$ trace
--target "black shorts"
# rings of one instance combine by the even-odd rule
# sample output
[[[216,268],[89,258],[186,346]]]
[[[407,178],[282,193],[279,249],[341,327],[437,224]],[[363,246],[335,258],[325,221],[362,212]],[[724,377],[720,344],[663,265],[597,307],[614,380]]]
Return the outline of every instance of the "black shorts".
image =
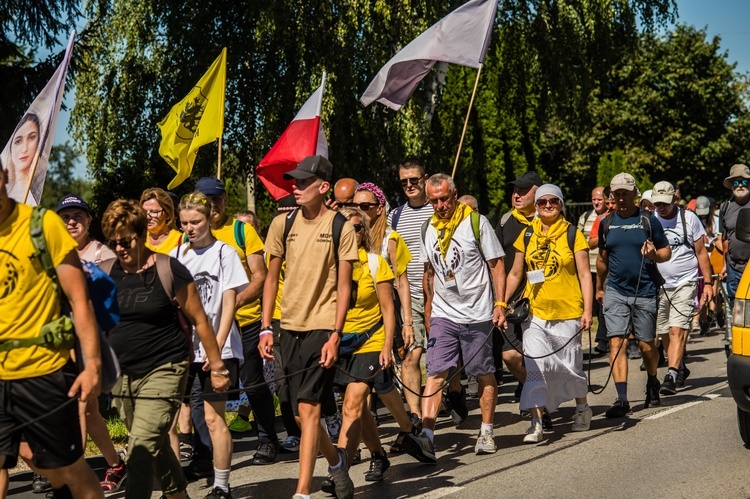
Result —
[[[22,439],[27,441],[33,453],[34,464],[40,469],[52,469],[72,465],[83,455],[77,400],[68,398],[67,394],[77,375],[77,368],[71,361],[62,368],[48,375],[18,380],[0,381],[0,456],[4,456],[2,468],[8,469],[16,466],[19,444]],[[26,423],[37,418],[42,419],[19,430],[14,430],[21,424]],[[65,407],[51,415],[50,413],[66,403]]]
[[[288,402],[292,405],[295,414],[298,415],[298,404],[300,400],[315,402],[323,402],[325,393],[332,394],[333,382],[336,369],[333,367],[326,369],[319,367],[322,346],[328,341],[331,332],[327,330],[315,330],[304,332],[288,331],[281,328],[280,343],[283,375],[288,376],[286,380],[286,389],[281,394],[281,401]]]
[[[499,351],[503,352],[515,349],[521,351],[523,350],[522,335],[522,331],[521,326],[508,323],[506,329],[503,333],[497,328],[493,328],[493,351]]]
[[[375,384],[383,385],[390,380],[390,370],[383,371],[380,366],[379,361],[380,352],[368,352],[370,353],[355,354],[339,357],[339,363],[340,369],[336,369],[335,380],[335,385],[344,386],[353,382],[363,382],[372,388]]]
[[[205,371],[202,369],[203,363],[192,362],[190,366],[188,381],[186,387],[186,395],[190,395],[196,375],[198,379],[204,395],[205,400],[211,402],[216,401],[239,400],[239,392],[229,394],[225,393],[217,393],[213,390],[210,371]],[[239,364],[239,360],[235,358],[230,359],[223,359],[223,363],[229,372],[230,384],[229,390],[235,390],[240,387],[238,382]],[[185,402],[189,403],[189,397]]]

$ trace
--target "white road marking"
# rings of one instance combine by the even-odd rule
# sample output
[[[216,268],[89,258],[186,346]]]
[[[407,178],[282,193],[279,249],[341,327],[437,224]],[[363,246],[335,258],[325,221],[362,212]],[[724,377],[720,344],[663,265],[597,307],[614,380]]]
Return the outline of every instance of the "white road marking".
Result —
[[[679,411],[696,405],[706,401],[707,400],[711,400],[719,397],[721,394],[714,393],[703,395],[700,400],[698,400],[676,406],[643,418],[645,420],[654,420],[674,413]]]
[[[445,487],[434,490],[418,496],[414,496],[414,499],[436,499],[458,492],[464,488],[455,486],[453,487]]]

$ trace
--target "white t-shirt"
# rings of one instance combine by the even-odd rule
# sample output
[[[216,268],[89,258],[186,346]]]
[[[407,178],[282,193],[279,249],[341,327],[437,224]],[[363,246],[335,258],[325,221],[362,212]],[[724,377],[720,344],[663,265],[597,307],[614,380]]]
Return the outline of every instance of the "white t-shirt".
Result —
[[[429,262],[435,270],[434,287],[434,295],[432,303],[432,316],[446,318],[457,324],[472,324],[491,320],[493,311],[493,292],[488,265],[484,261],[477,245],[470,218],[466,217],[458,226],[451,240],[445,259],[441,256],[435,227],[430,223],[421,246],[420,259],[421,264]],[[505,254],[495,232],[486,218],[480,215],[480,236],[482,251],[487,260],[504,257]],[[455,279],[450,279],[451,273]]]
[[[220,241],[217,241],[206,247],[198,249],[185,249],[185,245],[171,250],[170,255],[176,258],[189,270],[193,277],[204,309],[209,321],[214,328],[214,332],[218,332],[221,320],[222,300],[223,292],[230,289],[235,289],[237,293],[241,292],[249,283],[238,254],[232,247]],[[240,332],[234,320],[222,352],[222,359],[229,359],[234,358],[244,361]],[[193,345],[196,363],[205,356],[205,350],[194,331],[193,336]]]
[[[697,215],[689,210],[685,212],[686,231],[683,230],[682,217],[678,211],[672,219],[663,219],[655,210],[654,214],[662,225],[672,251],[672,255],[669,261],[657,264],[658,268],[664,279],[666,288],[674,288],[696,278],[698,274],[698,262],[693,247],[695,242],[706,234],[705,230]],[[685,231],[689,246],[684,245]]]

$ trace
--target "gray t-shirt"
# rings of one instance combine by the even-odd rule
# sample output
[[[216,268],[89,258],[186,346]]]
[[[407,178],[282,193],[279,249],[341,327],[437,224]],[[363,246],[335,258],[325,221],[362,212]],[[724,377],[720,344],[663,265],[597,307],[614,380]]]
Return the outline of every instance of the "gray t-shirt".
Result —
[[[720,211],[720,215],[724,215],[724,219],[720,219],[720,229],[724,233],[723,238],[728,240],[729,248],[727,256],[728,263],[736,270],[743,271],[750,257],[750,243],[743,242],[737,239],[736,234],[736,227],[738,214],[741,209],[746,208],[750,208],[750,204],[740,205],[735,201],[734,196],[725,202],[727,206]]]

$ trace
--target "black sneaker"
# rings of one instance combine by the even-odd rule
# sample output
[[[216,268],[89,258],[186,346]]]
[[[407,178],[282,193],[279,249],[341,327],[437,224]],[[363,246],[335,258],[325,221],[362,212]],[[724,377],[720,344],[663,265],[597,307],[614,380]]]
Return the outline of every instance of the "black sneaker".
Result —
[[[671,372],[667,372],[661,386],[660,393],[664,395],[672,395],[676,394],[676,381],[674,377]]]
[[[369,471],[365,475],[365,481],[373,482],[382,480],[385,472],[390,467],[390,463],[384,450],[382,454],[372,453]]]
[[[187,479],[194,480],[212,477],[214,473],[213,462],[207,459],[194,459],[188,466],[184,468],[184,473]]]
[[[678,374],[676,380],[676,386],[679,387],[684,387],[686,379],[688,378],[690,374],[690,370],[686,367],[683,368],[678,370]]]
[[[52,490],[52,487],[48,479],[41,475],[34,472],[32,480],[32,492],[35,494],[40,494]]]
[[[660,384],[657,379],[655,383],[651,384],[647,383],[646,388],[645,394],[644,409],[648,408],[651,406],[660,406],[660,397],[659,393],[660,389]]]
[[[615,401],[612,407],[605,412],[605,418],[619,418],[624,417],[631,412],[631,410],[629,402],[618,398]]]
[[[542,419],[542,424],[543,430],[547,431],[551,431],[552,430],[554,426],[550,415],[545,408],[543,412]]]
[[[427,436],[423,434],[416,436],[408,433],[404,438],[404,451],[422,463],[434,464],[437,462],[436,458],[434,446]]]
[[[324,478],[321,484],[321,491],[328,494],[335,496],[335,486],[333,480],[332,480],[330,475],[329,475],[325,478]]]
[[[345,449],[338,448],[337,451],[343,464],[338,470],[331,470],[329,466],[329,475],[334,485],[334,495],[339,499],[352,499],[354,495],[354,485],[349,475],[349,464],[348,455]]]
[[[276,460],[278,449],[278,442],[261,442],[257,448],[256,452],[251,460],[251,464],[257,465],[273,464]]]
[[[595,352],[600,355],[604,355],[608,353],[609,351],[609,346],[608,342],[604,341],[599,341],[594,349]]]
[[[232,488],[228,487],[230,491],[226,492],[221,488],[217,486],[212,489],[203,499],[231,499],[231,489]]]
[[[636,342],[632,341],[628,341],[627,352],[627,359],[640,359],[642,356],[641,352]]]
[[[468,415],[468,408],[466,405],[466,391],[462,388],[461,392],[448,392],[449,405],[451,417],[456,425],[460,424],[465,420]]]
[[[421,433],[422,427],[422,421],[420,417],[415,413],[410,413],[410,421],[413,427],[412,432],[414,435],[418,435]]]

